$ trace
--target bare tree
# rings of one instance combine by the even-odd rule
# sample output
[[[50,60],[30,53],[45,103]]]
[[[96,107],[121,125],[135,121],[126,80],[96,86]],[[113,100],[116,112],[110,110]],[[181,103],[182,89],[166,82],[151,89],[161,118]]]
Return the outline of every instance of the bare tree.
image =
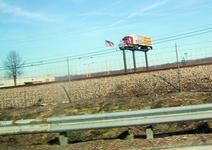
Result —
[[[6,75],[7,73],[8,77],[12,77],[14,81],[14,86],[18,85],[17,84],[17,77],[21,75],[23,72],[23,64],[24,64],[22,60],[22,57],[15,51],[10,51],[6,58],[4,62],[4,66],[7,71],[6,70]]]

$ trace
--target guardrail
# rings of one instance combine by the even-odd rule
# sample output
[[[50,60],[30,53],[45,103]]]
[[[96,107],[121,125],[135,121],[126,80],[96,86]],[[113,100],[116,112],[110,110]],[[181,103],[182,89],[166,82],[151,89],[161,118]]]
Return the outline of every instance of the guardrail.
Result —
[[[174,107],[154,109],[134,111],[124,112],[107,113],[103,114],[85,115],[76,116],[54,117],[42,119],[32,119],[12,121],[0,121],[0,135],[18,134],[29,133],[53,132],[64,132],[74,130],[96,129],[107,128],[124,127],[142,125],[150,125],[162,123],[167,123],[187,121],[203,120],[212,119],[212,104],[203,104],[199,105],[194,105],[188,106]]]

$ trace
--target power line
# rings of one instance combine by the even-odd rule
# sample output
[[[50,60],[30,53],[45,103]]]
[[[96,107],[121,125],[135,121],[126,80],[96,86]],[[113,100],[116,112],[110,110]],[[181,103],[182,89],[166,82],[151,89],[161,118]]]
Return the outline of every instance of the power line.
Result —
[[[210,39],[209,41],[205,41],[193,42],[185,43],[187,44],[183,46],[195,45],[199,45],[208,43],[212,43],[212,42]],[[167,49],[173,48],[173,45],[171,46],[157,47],[155,48],[154,46],[154,49],[164,49],[162,50]]]
[[[82,54],[67,56],[55,58],[49,59],[45,59],[37,61],[30,62],[26,63],[31,65],[42,64],[48,64],[58,62],[60,62],[67,58],[77,59],[81,58],[80,59],[87,57],[98,56],[106,54],[109,52],[109,53],[113,53],[116,52],[117,48],[111,48],[106,50],[106,49],[99,51],[91,52]],[[211,28],[206,28],[204,29],[198,30],[190,32],[188,32],[172,36],[170,36],[162,38],[155,40],[159,42],[154,43],[157,44],[158,44],[167,42],[176,40],[181,39],[187,38],[195,36],[212,32]],[[108,52],[105,52],[106,51]]]
[[[59,59],[50,59],[53,61],[40,61],[31,63],[27,63],[22,67],[26,68],[24,67],[29,67],[43,65],[52,64],[56,63],[65,62],[67,58],[68,57],[63,57]],[[92,58],[97,56],[101,56],[109,54],[116,52],[119,52],[117,51],[105,51],[107,52],[97,53],[96,54],[90,53],[92,55],[86,55],[77,57],[73,57],[69,59],[70,61],[73,60],[81,59],[85,58],[89,58],[93,57]],[[5,67],[0,67],[1,70],[5,70],[6,69],[2,69]],[[88,52],[87,54],[89,54]]]
[[[190,32],[180,34],[172,36],[165,37],[163,38],[158,39],[154,40],[159,42],[153,43],[155,44],[159,44],[167,42],[176,40],[181,39],[182,39],[195,36],[204,34],[212,32],[211,28],[212,30],[211,26],[210,28],[208,28],[197,30]],[[63,58],[62,59],[69,57],[77,57],[91,54],[95,54],[106,50],[101,50],[103,51],[89,52],[91,53],[80,54],[73,56],[69,56],[58,58],[49,59],[43,60],[41,61],[47,61],[52,60],[59,59]],[[114,48],[112,49],[107,49],[110,50],[114,50]],[[115,49],[117,49],[116,47]]]
[[[203,29],[210,28],[212,27],[212,24],[206,24],[208,25],[205,24],[203,25],[202,25],[190,28],[178,31],[171,32],[162,34],[155,36],[157,39],[163,38],[167,36],[179,34],[183,33],[182,34],[186,32],[184,31],[189,31],[187,30],[192,31]]]
[[[172,41],[176,40],[183,39],[191,37],[200,35],[210,33],[212,32],[212,30],[207,31],[207,30],[203,32],[192,32],[192,35],[190,31],[190,33],[180,34],[179,37],[177,36],[170,37],[164,38],[160,40],[155,40],[158,41],[158,42],[153,43],[155,44],[159,44]],[[176,38],[173,38],[174,37]]]
[[[187,35],[199,32],[208,31],[206,30],[211,30],[212,28],[212,27],[208,27],[210,28],[206,28],[202,29],[189,32],[179,34],[171,36],[169,36],[157,39],[154,41],[160,41],[166,39],[174,38],[175,37]]]
[[[67,59],[67,57],[70,58],[82,57],[85,56],[95,54],[101,53],[107,51],[111,51],[115,52],[113,51],[118,49],[116,48],[112,48],[110,49],[106,49],[98,51],[91,52],[87,53],[85,53],[74,55],[65,56],[54,58],[48,59],[44,59],[31,62],[28,62],[28,65],[30,63],[34,63],[39,61],[40,62],[48,61],[62,59]]]

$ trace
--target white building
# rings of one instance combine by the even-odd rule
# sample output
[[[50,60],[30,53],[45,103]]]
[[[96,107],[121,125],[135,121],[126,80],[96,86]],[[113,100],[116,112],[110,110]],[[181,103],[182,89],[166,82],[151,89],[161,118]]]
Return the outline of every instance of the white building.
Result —
[[[43,77],[18,77],[17,80],[17,85],[31,84],[42,83],[50,82],[55,81],[55,77],[47,76]],[[3,87],[14,86],[14,83],[13,78],[0,77],[0,87]]]

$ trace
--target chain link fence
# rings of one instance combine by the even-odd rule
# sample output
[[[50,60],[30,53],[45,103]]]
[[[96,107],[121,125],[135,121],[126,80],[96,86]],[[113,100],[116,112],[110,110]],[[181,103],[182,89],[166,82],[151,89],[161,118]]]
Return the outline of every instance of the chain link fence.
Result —
[[[124,73],[124,65],[122,53],[118,48],[113,48],[111,49],[107,49],[103,52],[87,54],[75,56],[69,56],[65,57],[46,60],[39,60],[32,62],[26,60],[23,70],[23,74],[17,78],[17,85],[31,84],[52,82],[59,81],[64,81],[82,78],[92,77],[104,75],[110,75],[120,73]],[[178,44],[178,50],[179,66],[182,67],[190,65],[205,64],[212,63],[212,52],[209,40],[208,42],[200,44],[198,43],[193,43],[192,49],[188,46],[192,44]],[[148,51],[148,58],[149,70],[161,69],[168,68],[177,67],[176,50],[174,44],[170,43],[165,46],[161,45],[157,46],[152,50]],[[0,71],[0,87],[13,86],[13,79],[7,76],[5,68],[1,66]],[[144,54],[145,53],[136,51],[135,54],[137,71],[146,71],[146,66]],[[127,72],[133,72],[134,70],[132,52],[130,51],[126,51],[127,68],[128,68]]]

